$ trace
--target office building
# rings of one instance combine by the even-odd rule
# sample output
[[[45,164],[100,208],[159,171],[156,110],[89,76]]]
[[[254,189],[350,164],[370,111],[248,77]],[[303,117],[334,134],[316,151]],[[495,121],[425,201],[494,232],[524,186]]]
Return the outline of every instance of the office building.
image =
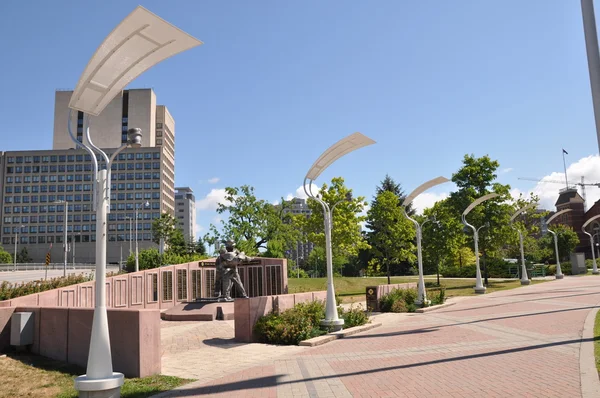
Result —
[[[314,243],[305,241],[300,241],[296,243],[296,247],[290,251],[288,258],[289,258],[295,261],[297,265],[303,265],[307,261],[309,256],[311,252],[314,248]],[[284,209],[284,213],[300,214],[304,215],[309,218],[312,213],[305,199],[299,198],[292,198],[291,201],[291,207]]]
[[[56,91],[53,150],[19,151],[3,152],[0,157],[1,196],[2,200],[1,212],[2,220],[0,240],[7,251],[11,251],[18,235],[18,250],[25,246],[34,262],[43,262],[46,254],[50,250],[53,262],[62,262],[65,221],[65,200],[68,204],[66,228],[70,247],[69,263],[73,254],[72,241],[75,247],[75,262],[95,263],[95,213],[92,202],[94,181],[91,156],[75,145],[68,135],[67,124],[69,111],[68,104],[72,91]],[[151,226],[153,219],[159,218],[161,213],[175,214],[174,184],[175,176],[175,122],[165,106],[156,104],[156,97],[152,89],[126,90],[109,104],[102,114],[90,119],[90,133],[93,143],[110,155],[127,140],[127,129],[137,127],[142,129],[142,148],[124,150],[114,162],[111,169],[111,203],[108,222],[107,262],[116,263],[128,256],[130,249],[135,250],[135,209],[138,208],[137,235],[140,249],[157,246],[152,242]],[[83,114],[74,111],[71,115],[73,133],[79,141],[85,140]],[[100,167],[106,166],[101,158],[97,157]]]
[[[196,211],[194,194],[192,189],[188,187],[179,187],[175,189],[175,216],[183,232],[184,238],[186,242],[196,242],[195,231]]]

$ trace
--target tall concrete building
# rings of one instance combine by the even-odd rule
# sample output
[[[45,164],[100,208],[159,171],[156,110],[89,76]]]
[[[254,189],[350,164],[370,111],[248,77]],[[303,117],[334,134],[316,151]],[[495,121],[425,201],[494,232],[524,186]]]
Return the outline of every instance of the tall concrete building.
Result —
[[[68,204],[66,227],[68,243],[74,242],[76,262],[95,262],[95,212],[92,205],[93,179],[91,157],[83,149],[77,148],[68,135],[67,124],[69,112],[68,104],[72,91],[56,91],[53,150],[3,152],[0,156],[1,197],[2,201],[0,239],[6,250],[10,250],[18,238],[19,250],[25,246],[34,262],[43,262],[47,252],[51,250],[52,262],[62,262],[65,221],[65,200]],[[93,142],[109,155],[127,139],[127,129],[137,127],[142,129],[142,148],[128,149],[119,154],[111,168],[111,201],[108,223],[107,261],[113,263],[127,257],[130,249],[135,250],[136,224],[139,249],[153,247],[151,231],[152,220],[160,217],[161,213],[175,214],[175,122],[165,106],[156,104],[156,97],[152,89],[126,90],[109,104],[102,114],[90,119],[90,134]],[[74,111],[71,115],[73,131],[79,141],[85,142],[83,114]],[[102,159],[98,157],[99,167],[106,167]],[[72,249],[69,255],[69,263],[73,254]],[[136,207],[138,216],[135,222]]]
[[[196,239],[195,234],[195,224],[196,216],[195,197],[191,188],[187,187],[179,187],[175,189],[175,210],[176,208],[175,216],[179,222],[179,226],[182,230],[186,242],[195,242]]]
[[[308,242],[298,241],[296,246],[291,252],[288,257],[296,262],[296,264],[304,264],[304,262],[308,260],[308,257],[314,248],[314,244],[312,242]],[[309,218],[312,213],[305,199],[299,198],[293,198],[291,201],[291,208],[284,209],[284,213],[300,214],[304,215]]]

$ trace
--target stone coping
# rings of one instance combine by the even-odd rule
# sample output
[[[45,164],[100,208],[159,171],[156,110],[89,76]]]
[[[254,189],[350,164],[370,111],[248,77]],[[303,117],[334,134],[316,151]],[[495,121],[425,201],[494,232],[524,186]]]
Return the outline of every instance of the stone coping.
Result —
[[[312,347],[322,345],[335,340],[349,336],[369,330],[373,329],[382,325],[381,323],[369,323],[364,325],[353,327],[339,331],[335,332],[329,333],[325,335],[302,341],[299,344],[299,346],[305,346]]]
[[[425,313],[433,311],[439,309],[451,306],[457,303],[455,302],[446,302],[446,303],[427,307],[419,308],[414,311],[417,313]]]

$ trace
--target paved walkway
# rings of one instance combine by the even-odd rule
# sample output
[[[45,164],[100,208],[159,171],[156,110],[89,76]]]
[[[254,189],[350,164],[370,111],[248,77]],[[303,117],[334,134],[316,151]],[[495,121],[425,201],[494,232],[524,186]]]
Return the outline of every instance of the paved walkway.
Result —
[[[455,305],[424,314],[381,314],[374,318],[384,326],[318,347],[277,347],[258,344],[241,345],[233,342],[233,323],[218,322],[210,324],[194,323],[163,328],[163,373],[200,379],[161,396],[284,397],[576,397],[600,397],[600,384],[594,365],[592,336],[593,317],[600,303],[600,277],[570,277],[562,280],[474,297],[456,299]]]

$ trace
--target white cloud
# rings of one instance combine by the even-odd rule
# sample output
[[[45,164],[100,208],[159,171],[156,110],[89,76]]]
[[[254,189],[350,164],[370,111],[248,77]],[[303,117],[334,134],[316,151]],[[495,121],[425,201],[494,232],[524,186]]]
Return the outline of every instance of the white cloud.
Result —
[[[212,177],[214,178],[210,178],[207,182],[210,184],[215,184],[220,181],[220,178],[218,177]]]
[[[202,227],[196,220],[194,227],[194,231],[195,239],[198,240],[201,236],[201,234],[204,229],[203,225]]]
[[[559,190],[565,188],[565,177],[564,172],[554,172],[542,178],[531,191],[540,198],[540,208],[551,210],[555,210],[555,203],[558,198]],[[579,183],[584,175],[586,183],[595,183],[600,182],[600,156],[589,156],[579,160],[568,167],[567,172],[568,179],[570,183]],[[592,186],[586,186],[587,206],[588,210],[596,201],[600,200],[600,189]],[[580,193],[582,193],[581,187],[577,186]]]
[[[501,170],[500,173],[500,174],[504,174],[509,173],[513,171],[513,168],[505,168]]]
[[[308,198],[304,190],[304,186],[300,186],[296,189],[295,194],[287,194],[289,199],[291,195],[291,198],[295,197],[304,199]],[[312,192],[315,195],[319,193],[320,189],[316,184],[311,184]]]
[[[223,219],[219,216],[215,216],[213,219],[213,224],[218,225],[216,224],[220,224]]]
[[[434,193],[424,192],[419,195],[413,200],[412,205],[418,214],[422,213],[424,209],[431,207],[437,202],[446,198],[449,196],[448,193]]]
[[[219,189],[212,189],[205,197],[201,199],[196,201],[196,209],[199,210],[213,210],[213,211],[217,209],[219,203],[228,204],[225,200],[226,192],[224,188]]]

